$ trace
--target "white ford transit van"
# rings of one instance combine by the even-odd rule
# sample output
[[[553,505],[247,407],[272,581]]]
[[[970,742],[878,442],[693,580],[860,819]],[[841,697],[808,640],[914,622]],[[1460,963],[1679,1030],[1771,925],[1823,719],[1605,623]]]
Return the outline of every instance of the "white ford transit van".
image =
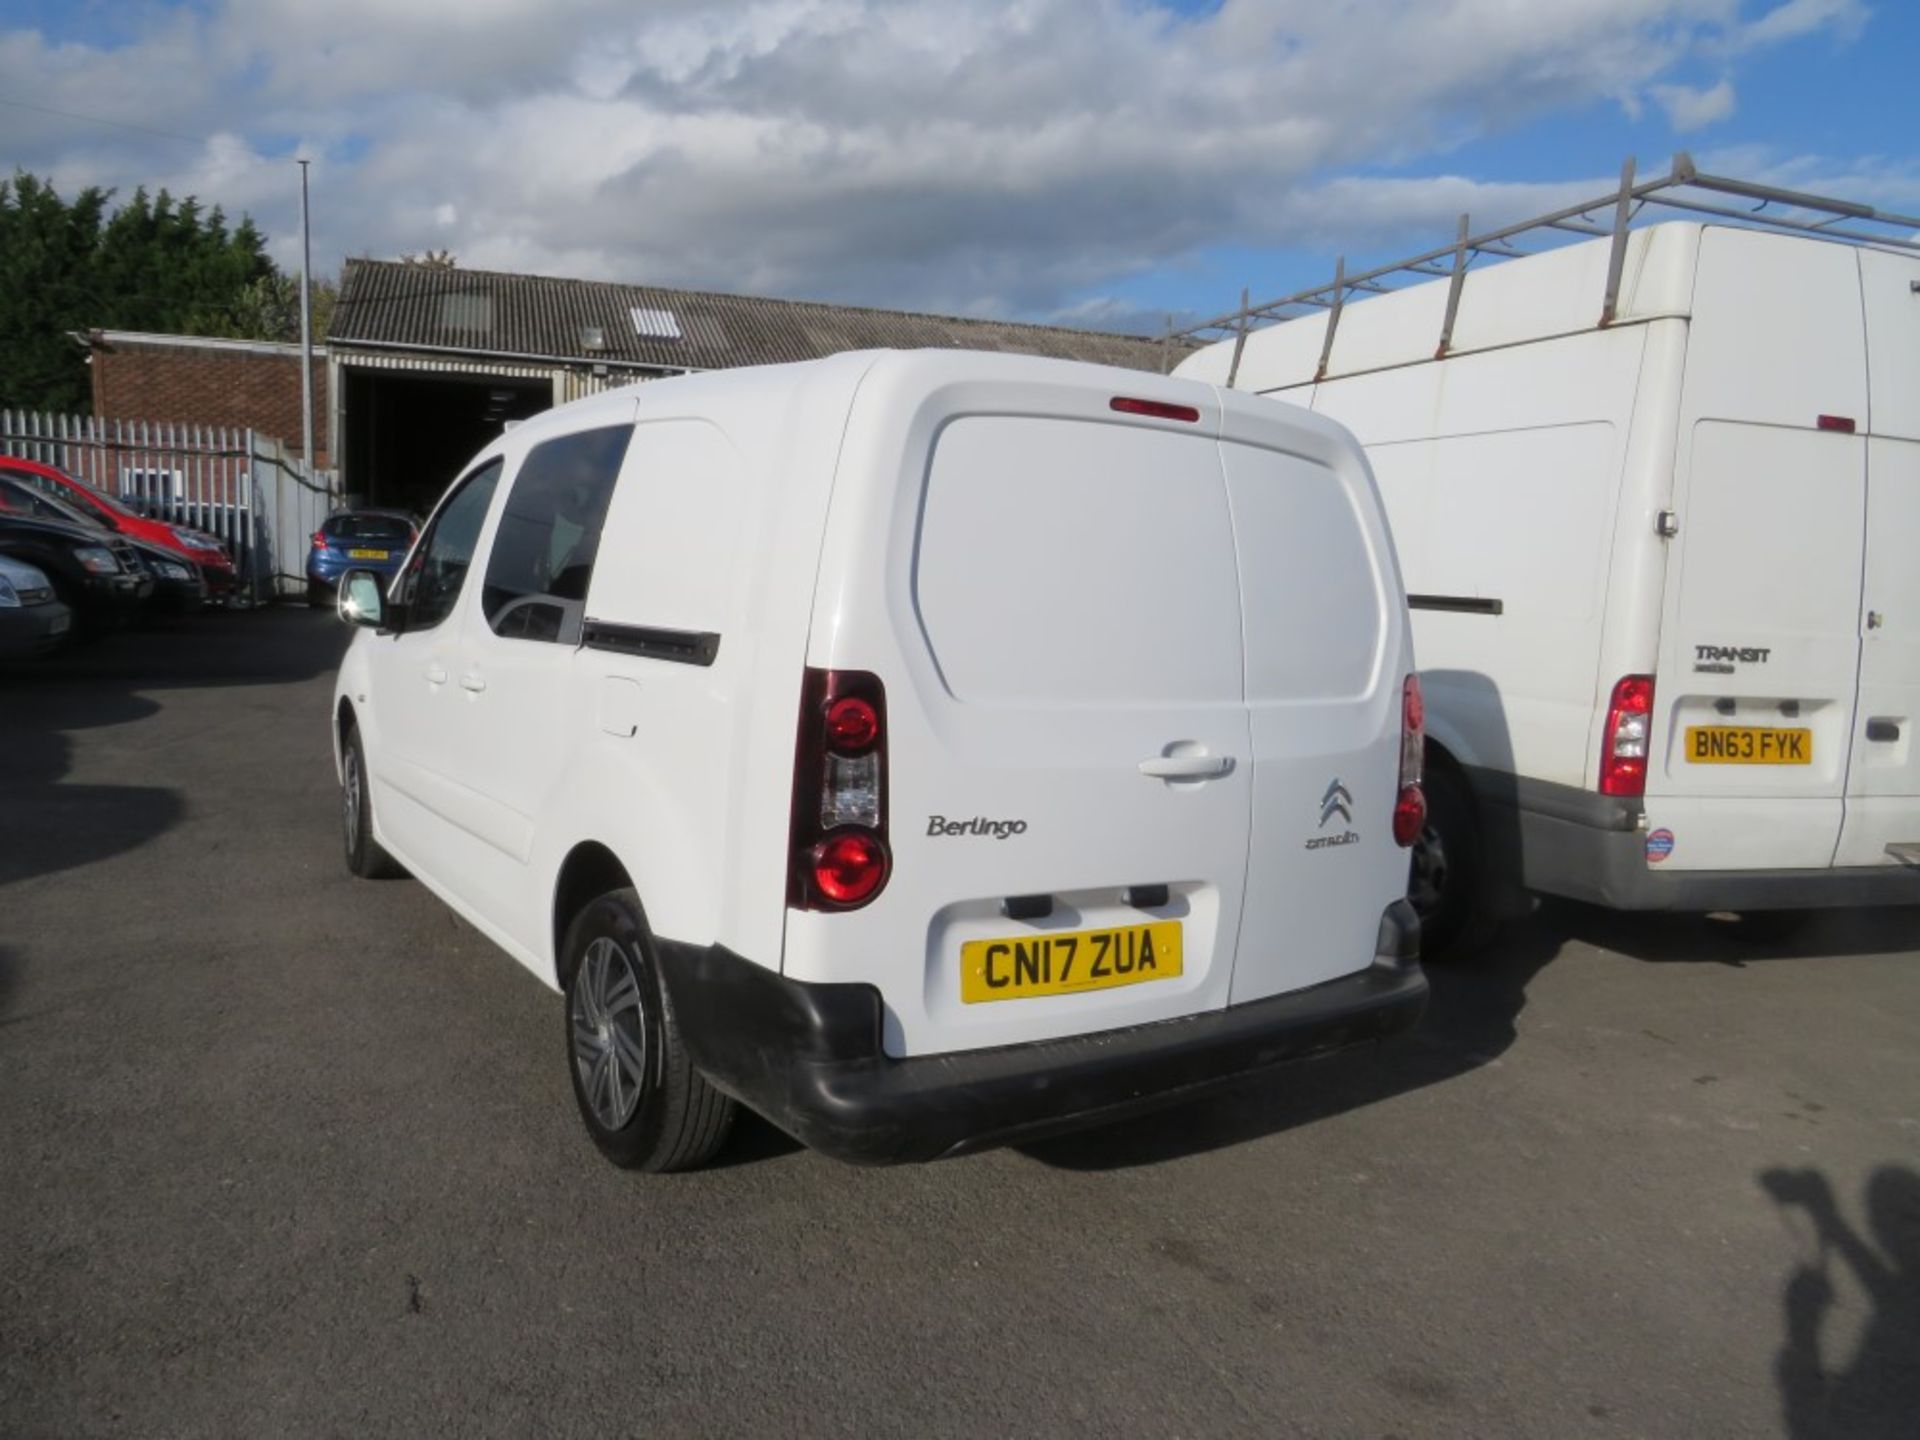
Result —
[[[863,1162],[925,1159],[1044,1133],[1412,1025],[1425,1003],[1404,847],[1421,828],[1420,703],[1397,564],[1364,458],[1344,430],[1295,408],[1168,377],[1000,354],[879,352],[655,382],[566,405],[512,430],[481,454],[443,498],[387,594],[363,571],[343,581],[340,610],[360,628],[340,669],[333,717],[348,865],[364,876],[405,868],[567,999],[564,1051],[584,1123],[608,1157],[639,1169],[687,1168],[714,1154],[740,1101],[821,1152]]]
[[[1672,222],[1530,256],[1342,304],[1330,335],[1327,310],[1214,345],[1186,359],[1175,373],[1259,392],[1340,421],[1364,443],[1387,507],[1413,608],[1428,710],[1428,792],[1433,822],[1415,857],[1415,893],[1430,955],[1444,950],[1523,888],[1633,910],[1770,912],[1854,904],[1920,904],[1920,252],[1733,226]],[[1669,185],[1711,183],[1771,204],[1765,188],[1697,178],[1682,158]],[[1872,214],[1836,204],[1827,224]]]

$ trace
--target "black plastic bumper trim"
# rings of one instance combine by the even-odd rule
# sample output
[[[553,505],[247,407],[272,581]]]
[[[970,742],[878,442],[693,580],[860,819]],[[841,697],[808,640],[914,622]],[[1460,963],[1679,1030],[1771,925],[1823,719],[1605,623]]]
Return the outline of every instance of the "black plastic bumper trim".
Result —
[[[1416,958],[1418,923],[1403,900],[1383,918],[1378,956],[1361,971],[1313,987],[1199,1015],[1060,1040],[907,1059],[888,1058],[881,1047],[882,1001],[876,988],[859,984],[811,984],[788,980],[723,948],[659,943],[663,967],[681,1031],[695,1064],[718,1086],[815,1150],[857,1164],[923,1161],[1035,1138],[1182,1100],[1282,1063],[1401,1033],[1418,1022],[1429,990]]]
[[[1522,809],[1517,812],[1517,849],[1523,885],[1529,890],[1593,903],[1624,911],[1697,912],[1840,908],[1850,906],[1895,906],[1920,904],[1920,869],[1897,864],[1821,869],[1720,870],[1663,870],[1646,862],[1644,834],[1596,827],[1555,815]]]
[[[1606,796],[1590,790],[1470,765],[1464,769],[1476,796],[1484,804],[1501,805],[1593,828],[1620,831],[1637,831],[1644,806],[1642,799]]]

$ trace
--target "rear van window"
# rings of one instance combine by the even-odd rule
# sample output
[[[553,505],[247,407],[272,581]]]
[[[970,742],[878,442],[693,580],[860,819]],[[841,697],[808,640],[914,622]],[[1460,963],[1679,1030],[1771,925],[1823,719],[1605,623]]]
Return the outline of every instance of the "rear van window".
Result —
[[[962,701],[1072,704],[1238,702],[1243,696],[1240,612],[1233,533],[1216,445],[1210,437],[1182,435],[1131,424],[1013,416],[968,416],[949,421],[935,442],[919,529],[914,582],[916,608],[930,649],[949,690]]]
[[[413,525],[405,517],[365,514],[350,514],[331,517],[324,524],[323,531],[331,539],[371,539],[399,541],[408,539],[413,532]]]
[[[1357,699],[1371,691],[1385,656],[1388,590],[1347,481],[1333,470],[1299,457],[1230,441],[1221,447],[1238,546],[1246,609],[1247,697],[1255,704]]]

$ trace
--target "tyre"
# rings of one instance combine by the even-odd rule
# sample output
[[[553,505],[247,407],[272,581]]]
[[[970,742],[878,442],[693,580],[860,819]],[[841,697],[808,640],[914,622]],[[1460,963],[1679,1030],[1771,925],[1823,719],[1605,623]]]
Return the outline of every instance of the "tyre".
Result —
[[[1409,897],[1421,919],[1422,959],[1439,962],[1464,958],[1486,945],[1498,927],[1487,907],[1486,847],[1471,792],[1460,774],[1449,766],[1430,766],[1423,784],[1428,806],[1427,824],[1412,848]]]
[[[709,1162],[723,1146],[735,1118],[735,1102],[712,1086],[688,1059],[635,893],[629,889],[604,894],[584,907],[569,927],[562,949],[567,1064],[578,1109],[592,1139],[607,1159],[624,1168],[657,1173],[695,1169]]]
[[[363,879],[388,879],[403,876],[406,872],[379,844],[372,834],[371,814],[372,804],[363,746],[356,726],[349,726],[343,744],[341,790],[341,808],[345,857],[349,872]]]
[[[306,584],[305,595],[306,605],[310,608],[320,608],[327,605],[332,599],[331,592],[324,586],[318,584],[309,579]]]

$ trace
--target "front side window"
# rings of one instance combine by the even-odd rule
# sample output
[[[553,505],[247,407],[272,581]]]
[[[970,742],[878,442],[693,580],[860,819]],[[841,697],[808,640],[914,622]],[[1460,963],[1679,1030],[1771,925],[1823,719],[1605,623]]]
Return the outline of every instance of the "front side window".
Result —
[[[59,493],[59,488],[54,481],[35,471],[22,470],[16,471],[10,469],[6,473],[8,478],[25,484],[44,493],[53,494]]]
[[[31,487],[9,479],[0,479],[0,508],[26,514],[36,519],[45,520],[97,530],[104,528],[96,519],[75,509],[48,498]]]
[[[475,553],[478,538],[502,470],[502,462],[496,459],[466,478],[436,515],[422,544],[414,551],[395,599],[406,607],[406,630],[427,630],[443,622],[452,612]]]
[[[76,480],[66,485],[51,477],[35,471],[9,471],[8,476],[23,482],[62,503],[91,511],[100,506],[105,498]]]
[[[498,524],[482,590],[482,605],[491,629],[501,637],[579,644],[586,597],[607,508],[633,432],[631,424],[572,433],[534,446],[521,464]]]

